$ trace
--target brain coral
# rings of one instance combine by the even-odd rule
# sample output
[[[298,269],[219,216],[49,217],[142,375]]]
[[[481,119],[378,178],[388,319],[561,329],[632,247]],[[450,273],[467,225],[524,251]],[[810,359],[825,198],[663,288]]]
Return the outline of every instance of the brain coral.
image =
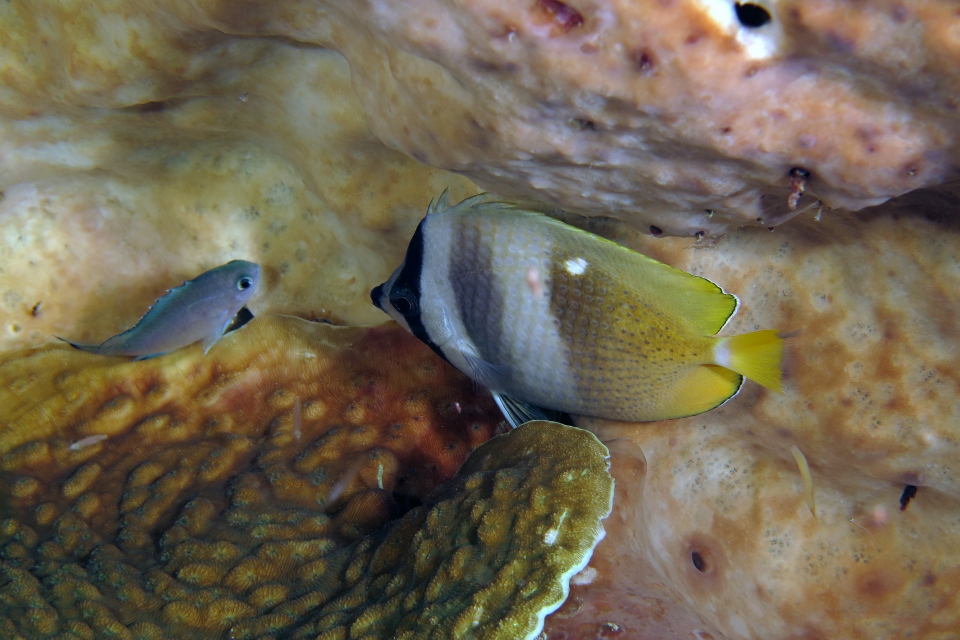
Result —
[[[244,622],[251,633],[290,627],[332,594],[322,589],[347,555],[334,553],[396,516],[403,502],[415,504],[439,484],[450,479],[470,450],[490,438],[497,423],[491,399],[477,396],[472,384],[399,328],[345,329],[277,316],[257,319],[221,340],[204,358],[196,348],[141,362],[97,357],[57,346],[4,354],[0,363],[0,505],[2,550],[0,628],[4,637],[179,637],[211,637]]]

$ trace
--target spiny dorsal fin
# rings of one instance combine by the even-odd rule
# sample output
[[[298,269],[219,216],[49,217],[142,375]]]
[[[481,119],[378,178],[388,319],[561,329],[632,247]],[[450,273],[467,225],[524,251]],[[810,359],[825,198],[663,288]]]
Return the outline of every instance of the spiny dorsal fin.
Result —
[[[483,192],[467,198],[454,205],[449,205],[449,189],[445,189],[436,201],[431,200],[428,206],[426,216],[448,212],[456,212],[468,210],[509,209],[511,210],[516,209],[516,205],[510,203],[495,201],[486,201],[490,194]]]

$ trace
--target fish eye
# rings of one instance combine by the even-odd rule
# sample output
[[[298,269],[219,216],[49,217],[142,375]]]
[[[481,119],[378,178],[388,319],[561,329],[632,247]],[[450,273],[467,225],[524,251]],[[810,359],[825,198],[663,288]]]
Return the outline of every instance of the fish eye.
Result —
[[[242,276],[237,282],[237,288],[240,290],[245,290],[249,288],[253,285],[253,279],[248,276]]]
[[[403,316],[412,316],[418,314],[418,306],[415,298],[409,290],[402,290],[391,294],[390,301],[393,307]]]

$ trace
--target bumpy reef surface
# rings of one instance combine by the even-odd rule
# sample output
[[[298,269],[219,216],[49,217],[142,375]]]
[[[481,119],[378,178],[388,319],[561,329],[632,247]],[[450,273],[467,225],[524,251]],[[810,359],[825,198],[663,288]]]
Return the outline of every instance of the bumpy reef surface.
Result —
[[[85,107],[162,109],[168,102],[221,93],[212,87],[240,79],[233,72],[258,60],[266,37],[337,49],[350,62],[354,87],[378,137],[388,145],[431,165],[462,172],[481,186],[511,197],[530,197],[583,213],[619,216],[644,229],[652,224],[673,235],[717,234],[743,224],[773,226],[793,216],[791,171],[809,176],[800,208],[819,197],[828,207],[862,208],[917,188],[956,178],[960,44],[958,8],[949,1],[760,0],[744,4],[721,0],[524,0],[417,0],[399,5],[385,0],[186,2],[133,3],[116,0],[81,5],[14,2],[5,7],[3,110],[17,118],[55,111],[66,117]],[[286,136],[288,154],[310,156],[308,139]],[[250,82],[240,91],[262,103],[278,97]],[[235,112],[207,126],[238,130]],[[17,162],[16,174],[30,174],[38,168],[33,157]],[[62,154],[56,161],[69,167],[88,164],[74,154]],[[265,134],[288,123],[260,123],[248,132]],[[110,157],[112,149],[90,142],[87,153]],[[149,129],[133,135],[151,139]]]
[[[5,638],[314,638],[476,638],[507,640],[536,636],[546,615],[564,601],[571,576],[584,566],[604,532],[600,521],[610,513],[613,486],[606,447],[587,431],[552,423],[532,423],[489,441],[499,421],[490,398],[395,324],[371,329],[340,328],[277,316],[257,319],[224,339],[205,355],[195,347],[140,363],[93,356],[56,345],[6,354],[0,361],[0,482],[0,628]]]

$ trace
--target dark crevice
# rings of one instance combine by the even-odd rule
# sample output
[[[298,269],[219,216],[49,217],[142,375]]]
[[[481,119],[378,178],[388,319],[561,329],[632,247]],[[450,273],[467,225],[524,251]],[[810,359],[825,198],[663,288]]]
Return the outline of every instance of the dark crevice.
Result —
[[[691,559],[694,566],[698,571],[702,572],[706,572],[707,568],[706,562],[701,554],[694,550],[691,554]]]
[[[918,490],[917,486],[911,485],[906,485],[901,495],[899,502],[901,511],[905,511],[909,503],[916,495]]]

